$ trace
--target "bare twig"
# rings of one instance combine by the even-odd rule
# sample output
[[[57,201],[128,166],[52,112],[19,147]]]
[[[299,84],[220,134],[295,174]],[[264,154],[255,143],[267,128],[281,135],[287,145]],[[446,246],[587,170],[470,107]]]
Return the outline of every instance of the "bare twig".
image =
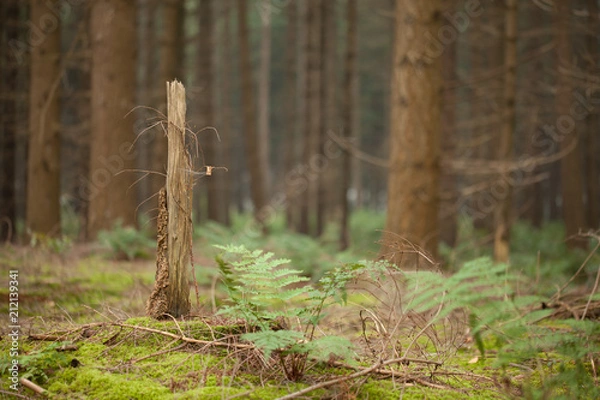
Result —
[[[25,378],[20,378],[19,381],[23,386],[33,391],[38,394],[45,394],[46,390],[36,384]]]
[[[587,264],[600,247],[600,237],[596,234],[589,233],[582,236],[590,237],[594,237],[597,241],[596,245],[593,249],[588,255],[582,264],[572,277],[553,295],[552,300],[557,300],[565,288],[581,273]]]
[[[152,333],[158,334],[176,339],[189,343],[198,344],[202,344],[210,346],[225,347],[231,347],[243,349],[253,349],[256,347],[254,345],[238,343],[229,343],[218,341],[210,341],[191,338],[184,335],[173,334],[173,333],[151,328],[120,323],[112,323],[112,325],[135,330],[140,330]]]
[[[382,361],[381,359],[370,367],[362,369],[352,374],[322,382],[313,385],[306,388],[279,398],[277,400],[286,400],[293,399],[311,392],[315,390],[327,387],[373,373],[375,373],[383,367],[387,365],[410,362],[417,362],[438,364],[441,365],[440,363],[433,362],[426,360],[412,359],[403,357]],[[422,383],[424,381],[420,379],[418,383]],[[414,377],[412,380],[417,381]],[[448,387],[442,387],[445,389]]]
[[[31,398],[24,395],[19,394],[12,391],[8,391],[1,389],[0,390],[0,394],[4,394],[15,397],[16,398],[30,400]]]

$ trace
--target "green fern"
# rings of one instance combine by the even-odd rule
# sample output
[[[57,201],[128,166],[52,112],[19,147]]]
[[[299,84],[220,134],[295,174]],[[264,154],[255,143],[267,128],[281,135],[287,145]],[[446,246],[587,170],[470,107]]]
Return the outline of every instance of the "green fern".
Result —
[[[229,297],[228,303],[218,313],[244,319],[250,325],[258,328],[258,331],[242,335],[243,339],[253,342],[262,351],[267,361],[276,350],[280,356],[281,365],[289,379],[296,380],[304,374],[307,356],[322,360],[337,356],[349,361],[354,355],[352,344],[346,339],[334,336],[315,338],[315,329],[324,315],[324,309],[335,303],[344,303],[346,298],[345,287],[348,282],[368,267],[358,264],[341,267],[326,274],[315,288],[307,284],[309,278],[302,276],[298,270],[287,267],[289,260],[273,258],[273,254],[259,250],[251,251],[242,246],[216,246],[225,252],[225,257],[218,256],[216,260]]]
[[[521,276],[513,273],[503,264],[495,264],[488,258],[481,258],[465,264],[457,273],[448,277],[432,272],[423,272],[408,274],[408,311],[431,313],[435,310],[433,322],[447,317],[456,310],[462,310],[469,316],[468,321],[475,344],[483,357],[486,352],[486,345],[495,345],[498,351],[495,366],[505,368],[512,364],[530,365],[533,370],[538,370],[543,378],[539,386],[527,388],[531,398],[600,398],[600,392],[590,371],[591,360],[597,360],[600,356],[600,325],[597,321],[575,320],[547,320],[553,310],[539,307],[544,299],[538,296],[520,296],[514,288],[521,284],[526,285]]]

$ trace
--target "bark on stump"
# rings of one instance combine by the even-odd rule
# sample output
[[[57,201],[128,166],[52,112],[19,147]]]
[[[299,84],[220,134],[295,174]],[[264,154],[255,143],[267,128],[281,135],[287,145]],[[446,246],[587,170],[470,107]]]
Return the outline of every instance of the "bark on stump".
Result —
[[[161,318],[167,314],[177,318],[190,312],[189,285],[192,233],[192,169],[191,160],[185,144],[185,115],[186,111],[185,96],[185,90],[182,84],[176,80],[171,83],[167,82],[168,124],[167,134],[168,138],[168,149],[167,182],[166,189],[161,189],[159,196],[159,214],[157,224],[158,231],[157,244],[157,269],[155,286],[147,305],[147,314],[155,318]]]

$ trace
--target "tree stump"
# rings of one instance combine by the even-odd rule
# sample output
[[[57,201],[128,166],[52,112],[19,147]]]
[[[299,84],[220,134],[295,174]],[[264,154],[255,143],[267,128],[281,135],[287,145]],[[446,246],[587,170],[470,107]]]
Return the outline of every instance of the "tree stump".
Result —
[[[186,115],[185,90],[182,84],[176,80],[171,83],[167,82],[168,124],[167,132],[168,146],[168,156],[166,190],[159,193],[159,219],[157,223],[158,232],[157,243],[157,269],[155,286],[147,305],[147,314],[153,317],[160,318],[167,314],[176,318],[189,313],[190,309],[190,268],[192,237],[192,167],[190,155],[186,147],[185,113]]]

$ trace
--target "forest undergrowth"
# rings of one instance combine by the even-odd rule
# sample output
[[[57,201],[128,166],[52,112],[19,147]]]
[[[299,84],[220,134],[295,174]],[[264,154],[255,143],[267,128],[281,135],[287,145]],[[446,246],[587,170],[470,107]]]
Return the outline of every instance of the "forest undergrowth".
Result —
[[[194,255],[198,295],[193,294],[194,311],[188,318],[156,321],[143,316],[145,302],[152,288],[154,274],[153,261],[143,258],[153,253],[142,233],[119,226],[101,236],[104,242],[93,246],[74,245],[67,239],[38,238],[24,246],[4,246],[0,252],[2,270],[19,270],[19,376],[44,388],[43,395],[21,385],[16,393],[10,387],[10,340],[0,340],[1,398],[122,399],[334,398],[338,399],[409,398],[520,398],[543,399],[600,398],[597,367],[600,357],[599,235],[588,233],[589,251],[569,251],[560,238],[560,226],[550,225],[539,231],[518,223],[513,233],[511,265],[494,264],[487,252],[484,235],[463,220],[457,246],[440,251],[450,272],[401,269],[381,259],[375,261],[377,230],[369,238],[369,215],[354,215],[353,242],[362,244],[340,254],[335,251],[335,232],[328,231],[320,241],[286,232],[277,220],[268,238],[242,234],[247,220],[240,218],[231,228],[210,224],[197,228]],[[8,300],[2,304],[2,313],[8,316]],[[2,288],[3,298],[8,299],[8,288]]]

